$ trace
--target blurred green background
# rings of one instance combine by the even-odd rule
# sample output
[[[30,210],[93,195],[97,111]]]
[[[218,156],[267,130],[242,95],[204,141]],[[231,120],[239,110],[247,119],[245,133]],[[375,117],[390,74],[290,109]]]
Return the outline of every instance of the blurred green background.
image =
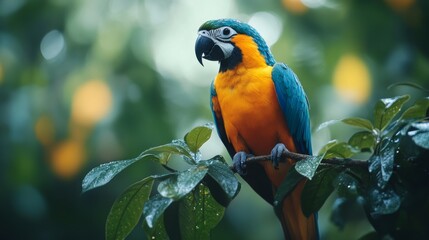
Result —
[[[132,158],[145,149],[182,137],[184,133],[199,124],[212,121],[208,98],[210,83],[217,71],[217,63],[205,62],[205,69],[199,65],[194,54],[194,44],[198,27],[208,19],[231,17],[248,22],[259,30],[270,46],[276,59],[291,66],[300,78],[310,100],[313,131],[313,146],[315,151],[332,138],[343,140],[355,130],[341,125],[314,131],[321,122],[350,116],[371,117],[373,104],[378,98],[410,93],[414,99],[424,96],[423,92],[409,87],[395,87],[388,90],[387,86],[400,82],[411,82],[429,88],[429,2],[424,0],[350,0],[346,1],[324,0],[234,0],[201,1],[191,0],[96,0],[87,1],[47,0],[0,0],[0,239],[104,239],[104,222],[115,198],[133,181],[161,171],[154,163],[140,163],[120,175],[108,186],[82,194],[80,185],[83,177],[92,167],[108,161]],[[213,233],[213,239],[281,239],[282,231],[272,209],[244,184],[240,193],[227,210],[224,218]],[[322,239],[355,239],[372,230],[359,206],[354,206],[348,213],[346,225],[341,229],[330,222],[331,210],[334,203],[331,197],[318,215]],[[203,148],[203,156],[210,157],[219,153],[228,156],[216,135]],[[142,229],[138,226],[129,239],[143,239]]]

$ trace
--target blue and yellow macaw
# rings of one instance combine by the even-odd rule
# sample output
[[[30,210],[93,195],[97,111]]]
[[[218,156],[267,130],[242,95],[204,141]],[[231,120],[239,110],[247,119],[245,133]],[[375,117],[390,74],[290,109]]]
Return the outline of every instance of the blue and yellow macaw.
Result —
[[[289,159],[286,164],[278,164],[282,154],[286,150],[312,155],[309,113],[307,98],[297,77],[289,67],[282,63],[276,63],[265,41],[254,28],[247,24],[233,19],[208,20],[199,29],[195,50],[198,61],[202,64],[202,58],[220,62],[220,69],[211,87],[211,106],[218,133],[233,160],[233,164],[237,171],[256,192],[269,203],[273,204],[274,194],[294,162]],[[305,182],[301,181],[283,203],[283,215],[279,216],[286,239],[318,239],[317,217],[314,213],[308,218],[301,212],[301,195]],[[245,160],[251,155],[268,155],[272,156],[273,163],[267,162],[246,165]]]

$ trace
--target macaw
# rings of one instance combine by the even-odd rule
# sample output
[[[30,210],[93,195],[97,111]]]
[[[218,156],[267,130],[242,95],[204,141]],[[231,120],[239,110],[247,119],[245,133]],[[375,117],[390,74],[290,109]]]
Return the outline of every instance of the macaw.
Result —
[[[211,85],[211,107],[218,134],[229,153],[232,159],[234,167],[242,177],[259,195],[269,203],[273,205],[274,195],[289,170],[295,164],[289,158],[284,165],[279,163],[282,154],[285,150],[312,155],[309,110],[307,98],[297,77],[289,67],[282,63],[276,63],[265,41],[254,28],[247,24],[233,19],[208,20],[199,28],[195,48],[196,57],[202,66],[202,58],[213,61],[219,61],[220,65],[219,71]],[[279,217],[283,230],[286,239],[318,239],[317,212],[306,218],[301,209],[301,194],[306,181],[300,181],[291,194],[286,197],[282,204],[282,213]],[[271,155],[272,163],[266,161],[253,164],[246,164],[245,160],[251,155]]]

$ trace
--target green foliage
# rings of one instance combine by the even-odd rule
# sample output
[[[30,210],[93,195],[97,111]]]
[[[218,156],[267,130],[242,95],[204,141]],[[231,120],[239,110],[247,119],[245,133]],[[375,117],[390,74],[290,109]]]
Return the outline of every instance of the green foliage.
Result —
[[[305,159],[300,161],[296,163],[295,168],[296,171],[303,176],[311,180],[315,173],[317,169],[317,168],[324,157],[324,154],[317,156],[310,156]]]
[[[382,99],[375,104],[373,121],[361,118],[349,118],[331,121],[321,125],[325,127],[340,122],[361,129],[349,138],[347,142],[332,140],[322,147],[317,156],[306,156],[291,167],[286,177],[275,194],[274,209],[278,215],[282,212],[282,202],[294,189],[299,182],[305,181],[301,199],[303,213],[308,216],[318,211],[336,189],[337,196],[331,218],[338,226],[343,227],[346,221],[344,212],[348,203],[357,203],[363,206],[369,221],[374,227],[375,233],[367,234],[364,238],[382,237],[388,235],[397,238],[408,236],[423,238],[429,236],[429,232],[420,227],[418,232],[406,222],[412,218],[423,224],[429,211],[429,191],[427,187],[429,183],[429,163],[426,158],[429,154],[429,123],[427,115],[428,98],[418,101],[399,117],[399,112],[410,97],[404,96]],[[106,221],[106,239],[124,239],[130,234],[143,216],[143,228],[147,237],[153,239],[210,239],[210,232],[220,221],[228,204],[239,192],[240,184],[222,156],[215,156],[209,159],[202,159],[199,148],[211,137],[212,127],[208,125],[196,127],[186,134],[183,140],[175,140],[171,143],[148,149],[134,159],[110,162],[92,169],[83,180],[82,187],[83,192],[102,186],[111,181],[117,174],[138,161],[154,161],[162,165],[169,173],[149,176],[127,188],[117,199],[113,205]],[[190,166],[185,170],[179,171],[168,166],[170,160],[178,157]],[[351,159],[361,153],[365,153],[370,156],[363,160]],[[421,211],[417,206],[423,206]]]
[[[426,218],[429,213],[429,191],[427,187],[429,183],[429,163],[426,158],[429,154],[429,128],[428,115],[429,99],[425,98],[417,101],[398,118],[398,114],[409,99],[408,95],[378,100],[374,108],[374,121],[361,118],[350,118],[330,121],[320,126],[324,127],[340,122],[356,127],[362,130],[353,134],[347,142],[330,141],[318,154],[325,156],[321,166],[317,170],[313,178],[303,175],[309,179],[305,185],[302,196],[302,210],[307,216],[319,210],[331,193],[337,189],[339,203],[358,202],[363,206],[369,221],[374,227],[377,232],[363,237],[366,239],[376,235],[378,238],[388,235],[394,238],[400,238],[406,236],[416,238],[427,238],[429,234],[428,227],[419,228],[408,224],[406,219],[414,218],[420,224],[426,222]],[[333,218],[338,226],[344,226],[344,219],[339,217],[343,215],[343,204],[335,204],[333,211]],[[368,159],[358,161],[349,158],[366,152],[371,154]],[[332,159],[338,162],[329,164]]]
[[[154,181],[154,177],[149,177],[132,185],[119,196],[113,205],[106,222],[106,239],[122,239],[126,237],[132,230],[137,224],[140,218],[141,214],[143,210],[143,203],[148,200]]]
[[[393,119],[400,110],[404,103],[408,101],[409,97],[408,95],[402,95],[404,96],[399,96],[392,98],[388,98],[379,100],[376,105],[374,111],[374,123],[375,127],[379,130],[384,130],[385,128]]]
[[[237,194],[240,188],[240,184],[221,156],[216,156],[207,160],[202,160],[199,148],[210,138],[212,130],[211,126],[198,126],[186,134],[184,140],[176,140],[171,143],[148,149],[134,159],[120,161],[116,161],[101,165],[91,170],[85,177],[82,183],[82,191],[84,192],[104,185],[111,181],[117,174],[136,162],[146,160],[156,161],[168,170],[168,174],[149,176],[127,188],[117,199],[111,209],[106,222],[106,239],[125,239],[139,222],[142,215],[144,219],[143,228],[148,239],[158,238],[163,239],[169,238],[179,225],[180,239],[209,239],[211,230],[217,225],[223,216],[224,210],[228,204]],[[177,171],[168,166],[169,160],[176,156],[180,157],[191,166],[183,171]],[[165,221],[166,213],[171,218],[176,221]],[[175,235],[173,239],[179,239]]]
[[[303,190],[302,195],[302,208],[304,215],[308,216],[320,209],[326,200],[335,189],[334,185],[334,181],[337,177],[341,169],[333,167],[334,168],[324,168],[320,169],[313,179],[306,184]]]

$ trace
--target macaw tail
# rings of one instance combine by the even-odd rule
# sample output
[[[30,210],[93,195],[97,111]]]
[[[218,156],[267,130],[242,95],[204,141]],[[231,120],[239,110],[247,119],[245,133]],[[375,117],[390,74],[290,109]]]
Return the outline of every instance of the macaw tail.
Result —
[[[308,218],[303,214],[301,206],[301,194],[305,184],[305,181],[301,181],[296,187],[291,194],[284,199],[282,208],[282,212],[279,216],[284,233],[285,239],[297,240],[312,240],[319,239],[317,221],[317,213],[309,216]]]

